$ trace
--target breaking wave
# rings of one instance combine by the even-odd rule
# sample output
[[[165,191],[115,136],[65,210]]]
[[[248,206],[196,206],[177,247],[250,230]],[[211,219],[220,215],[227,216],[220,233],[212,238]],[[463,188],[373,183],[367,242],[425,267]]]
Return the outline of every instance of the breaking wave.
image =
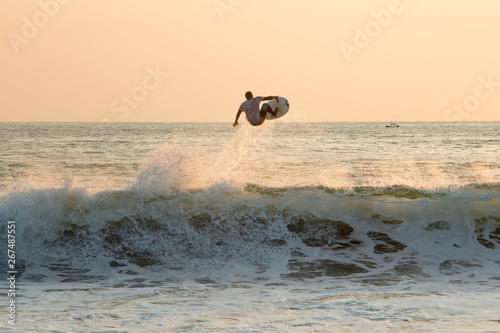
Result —
[[[333,276],[379,274],[387,271],[414,275],[459,274],[498,268],[498,255],[500,247],[500,192],[497,186],[483,185],[431,193],[405,187],[342,189],[316,187],[268,188],[249,184],[240,189],[218,188],[173,190],[168,193],[150,193],[134,188],[94,193],[67,185],[61,188],[36,189],[11,194],[0,205],[0,215],[4,236],[7,219],[16,221],[18,263],[20,267],[40,266],[59,271],[74,272],[73,267],[91,267],[97,263],[118,267],[132,266],[156,270],[179,270],[196,271],[223,267],[236,263],[280,270],[282,277],[303,279],[326,275]]]

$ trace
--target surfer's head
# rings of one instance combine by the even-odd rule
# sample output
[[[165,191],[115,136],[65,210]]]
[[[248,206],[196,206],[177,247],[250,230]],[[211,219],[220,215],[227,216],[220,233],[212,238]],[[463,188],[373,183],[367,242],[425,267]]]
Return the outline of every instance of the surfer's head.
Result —
[[[249,100],[253,99],[253,95],[251,91],[247,91],[245,94],[246,99]]]

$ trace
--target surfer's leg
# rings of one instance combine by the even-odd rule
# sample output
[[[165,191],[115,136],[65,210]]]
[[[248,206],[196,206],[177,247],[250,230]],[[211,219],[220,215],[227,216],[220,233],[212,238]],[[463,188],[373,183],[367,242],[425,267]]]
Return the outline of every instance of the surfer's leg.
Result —
[[[274,113],[271,111],[268,112],[270,113],[275,117],[276,117],[279,110],[277,106],[276,109],[275,108]]]
[[[266,117],[266,114],[269,113],[275,117],[276,117],[278,110],[278,108],[274,109],[276,110],[274,112],[271,107],[267,104],[264,104],[262,107],[261,111],[261,115],[263,115],[263,117]]]
[[[263,106],[260,112],[260,116],[263,118],[266,118],[267,112],[267,108],[264,106]]]

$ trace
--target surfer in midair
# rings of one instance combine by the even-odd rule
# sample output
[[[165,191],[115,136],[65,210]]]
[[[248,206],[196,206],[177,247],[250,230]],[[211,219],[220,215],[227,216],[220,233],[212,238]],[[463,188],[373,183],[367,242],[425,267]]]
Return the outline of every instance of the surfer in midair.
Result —
[[[237,112],[235,121],[233,125],[234,127],[238,126],[238,120],[242,112],[245,112],[246,118],[251,125],[255,126],[259,126],[264,123],[267,113],[269,113],[275,117],[276,117],[278,111],[278,107],[273,111],[271,107],[265,103],[259,111],[260,102],[274,99],[278,100],[278,96],[268,96],[266,97],[258,96],[254,98],[251,91],[247,91],[245,95],[246,99],[240,106],[238,112]]]

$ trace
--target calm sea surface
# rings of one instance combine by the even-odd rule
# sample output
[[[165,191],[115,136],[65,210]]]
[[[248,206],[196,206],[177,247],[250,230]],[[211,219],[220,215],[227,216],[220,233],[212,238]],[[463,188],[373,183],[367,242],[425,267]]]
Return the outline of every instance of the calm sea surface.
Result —
[[[0,328],[15,332],[206,332],[210,331],[233,332],[408,332],[423,331],[500,332],[500,122],[457,123],[402,123],[400,128],[386,128],[384,123],[287,123],[271,120],[256,129],[243,122],[237,129],[226,123],[0,123],[0,215],[1,249],[0,268],[4,282],[15,271],[15,295],[3,298]],[[9,322],[9,314],[15,314],[15,325]],[[15,311],[7,307],[15,300]]]

